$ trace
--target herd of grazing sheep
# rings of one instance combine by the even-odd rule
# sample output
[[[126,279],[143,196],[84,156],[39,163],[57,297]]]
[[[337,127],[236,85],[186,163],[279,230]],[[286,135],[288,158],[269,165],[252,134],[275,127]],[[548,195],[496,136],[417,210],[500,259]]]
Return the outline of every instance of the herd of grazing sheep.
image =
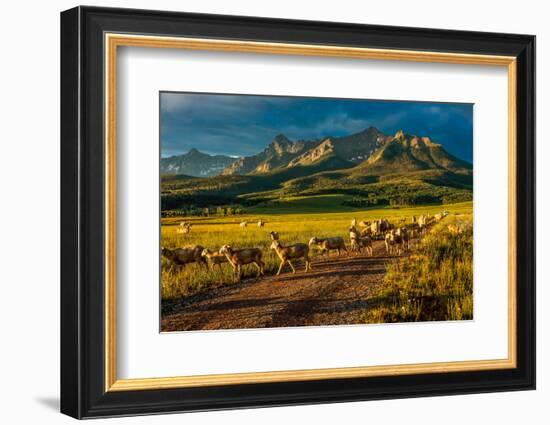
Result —
[[[328,255],[332,251],[336,251],[339,256],[343,253],[360,253],[364,252],[369,256],[373,256],[373,240],[384,240],[387,255],[400,255],[410,249],[410,240],[423,234],[428,226],[447,216],[449,212],[445,211],[434,215],[421,215],[418,219],[413,215],[411,223],[406,223],[404,219],[397,225],[385,219],[370,221],[359,221],[353,219],[348,230],[349,246],[342,236],[324,237],[311,237],[308,243],[297,243],[285,246],[281,241],[279,233],[274,231],[270,232],[271,243],[270,247],[281,261],[276,274],[280,274],[284,266],[288,263],[293,273],[297,273],[293,261],[303,259],[305,264],[305,272],[311,271],[311,253],[314,247],[322,254]],[[172,249],[162,247],[161,254],[175,268],[180,269],[191,263],[195,263],[208,270],[209,265],[213,271],[215,266],[221,269],[223,263],[229,263],[233,270],[235,281],[240,282],[242,275],[242,266],[250,264],[254,264],[257,269],[257,277],[264,275],[264,263],[262,249],[255,247],[237,249],[226,243],[217,250],[212,250],[199,245],[195,245]],[[190,232],[192,227],[190,223],[182,222],[175,233],[185,234]],[[237,224],[244,230],[248,224],[245,220]],[[259,220],[256,225],[263,228],[266,222]],[[461,230],[452,228],[451,232],[458,232]]]

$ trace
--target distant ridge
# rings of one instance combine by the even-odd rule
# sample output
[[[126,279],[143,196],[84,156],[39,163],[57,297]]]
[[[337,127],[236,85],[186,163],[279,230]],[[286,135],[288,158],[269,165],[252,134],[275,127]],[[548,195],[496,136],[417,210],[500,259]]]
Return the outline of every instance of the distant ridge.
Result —
[[[207,177],[219,175],[226,167],[232,163],[235,159],[231,157],[222,155],[211,155],[203,153],[193,147],[185,154],[173,156],[165,158],[161,158],[160,163],[160,174],[183,174],[196,177]]]

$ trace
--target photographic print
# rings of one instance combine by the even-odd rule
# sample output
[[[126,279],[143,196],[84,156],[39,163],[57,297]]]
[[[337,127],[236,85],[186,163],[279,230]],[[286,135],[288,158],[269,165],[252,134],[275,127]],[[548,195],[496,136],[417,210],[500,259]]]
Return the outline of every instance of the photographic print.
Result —
[[[460,103],[175,92],[160,92],[160,256],[161,332],[185,331],[437,321],[473,320],[473,105]]]

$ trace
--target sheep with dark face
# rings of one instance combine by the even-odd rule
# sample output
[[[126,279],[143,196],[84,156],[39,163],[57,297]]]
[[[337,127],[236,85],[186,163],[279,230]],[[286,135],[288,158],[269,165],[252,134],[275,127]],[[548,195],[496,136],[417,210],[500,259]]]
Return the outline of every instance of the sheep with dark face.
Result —
[[[279,233],[274,231],[271,231],[270,234],[271,240],[274,241],[279,240]]]
[[[311,270],[311,265],[309,255],[309,246],[303,243],[299,243],[292,245],[284,247],[279,240],[274,240],[271,245],[270,248],[276,252],[281,261],[277,274],[279,275],[286,262],[289,264],[294,275],[296,271],[291,261],[295,259],[304,258],[305,262],[305,271],[306,273]]]
[[[161,249],[162,256],[168,260],[173,266],[180,268],[185,267],[186,264],[197,263],[204,266],[208,268],[206,261],[201,255],[204,249],[203,247],[198,245],[191,246],[182,248],[169,249],[163,246]]]
[[[236,281],[240,283],[242,275],[242,266],[248,264],[254,264],[258,269],[257,277],[264,274],[264,263],[262,259],[262,251],[258,248],[233,249],[230,245],[224,245],[219,252],[224,255],[232,266],[234,271]]]
[[[324,238],[312,237],[309,242],[309,247],[312,247],[314,245],[318,247],[323,254],[329,254],[331,250],[337,250],[339,256],[342,250],[348,252],[345,245],[344,239],[341,237],[334,237]]]

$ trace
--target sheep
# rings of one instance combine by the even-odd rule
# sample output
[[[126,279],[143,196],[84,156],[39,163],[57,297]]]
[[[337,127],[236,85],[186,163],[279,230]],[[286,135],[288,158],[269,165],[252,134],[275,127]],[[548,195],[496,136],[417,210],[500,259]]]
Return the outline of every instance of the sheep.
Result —
[[[223,254],[209,250],[209,249],[205,248],[202,252],[201,255],[203,258],[207,258],[210,263],[210,266],[213,271],[215,265],[217,265],[221,270],[221,264],[228,261],[226,256]]]
[[[271,240],[275,241],[278,240],[279,240],[279,233],[275,231],[271,231],[270,234]]]
[[[372,222],[371,227],[371,233],[375,236],[383,234],[385,232],[390,230],[394,228],[394,225],[389,222],[388,220],[384,219],[380,219]]]
[[[402,237],[399,235],[395,234],[395,230],[392,230],[387,233],[386,234],[384,240],[387,254],[391,255],[392,253],[396,253],[397,255],[401,255],[400,243],[401,245],[402,243]]]
[[[241,223],[240,221],[239,227],[243,229],[247,227],[247,223],[246,221],[242,221]]]
[[[424,233],[429,222],[429,217],[425,215],[422,215],[418,218],[417,222],[420,234]]]
[[[373,252],[372,239],[368,236],[362,236],[364,237],[360,237],[357,241],[360,248],[360,249],[365,248],[367,253],[369,256],[373,256]]]
[[[242,265],[254,263],[258,270],[257,278],[264,274],[264,268],[265,264],[262,260],[262,251],[258,248],[247,248],[235,250],[229,245],[225,245],[220,249],[219,253],[225,255],[227,259],[233,268],[236,282],[240,282],[242,275]]]
[[[358,233],[354,227],[350,227],[350,240],[351,244],[350,251],[362,252],[362,248],[366,248],[367,254],[371,256],[373,255],[372,244],[372,239],[368,236],[362,236]]]
[[[378,220],[375,220],[375,221],[371,223],[370,230],[371,228],[371,234],[373,235],[377,235],[379,232],[379,224]]]
[[[350,246],[350,251],[354,252],[357,251],[361,251],[359,244],[357,243],[357,239],[361,237],[360,236],[357,231],[355,227],[356,226],[352,226],[347,230],[349,230]]]
[[[265,223],[265,222],[260,219],[257,223],[258,228],[259,227],[263,227]]]
[[[305,273],[311,270],[311,264],[309,256],[309,248],[307,244],[299,243],[285,247],[281,243],[279,240],[274,240],[271,245],[270,248],[276,252],[281,261],[279,268],[276,274],[278,276],[287,261],[290,266],[294,275],[296,271],[290,259],[295,259],[304,258],[305,262]]]
[[[401,240],[403,251],[405,251],[409,250],[410,246],[409,241],[410,243],[410,237],[408,229],[405,227],[400,227],[395,231],[395,235],[396,235],[401,238]]]
[[[162,246],[161,250],[162,256],[166,258],[172,265],[182,269],[186,265],[194,262],[204,266],[208,268],[206,261],[201,255],[204,249],[203,247],[198,245],[191,246],[182,248],[176,248],[172,250]]]
[[[176,233],[181,234],[186,234],[190,233],[192,225],[192,224],[186,222],[182,222],[181,221],[180,226],[176,231]]]
[[[339,255],[341,254],[341,250],[343,250],[347,253],[348,252],[345,246],[344,238],[338,237],[322,238],[312,237],[309,242],[308,246],[316,245],[320,247],[321,253],[325,253],[329,254],[331,250],[337,250]]]
[[[364,227],[369,228],[367,227],[371,226],[371,222],[369,221],[360,221],[359,223],[359,227]]]
[[[372,236],[372,231],[371,227],[367,227],[367,228],[361,230],[360,232],[360,236],[363,237],[367,237],[371,238]]]

